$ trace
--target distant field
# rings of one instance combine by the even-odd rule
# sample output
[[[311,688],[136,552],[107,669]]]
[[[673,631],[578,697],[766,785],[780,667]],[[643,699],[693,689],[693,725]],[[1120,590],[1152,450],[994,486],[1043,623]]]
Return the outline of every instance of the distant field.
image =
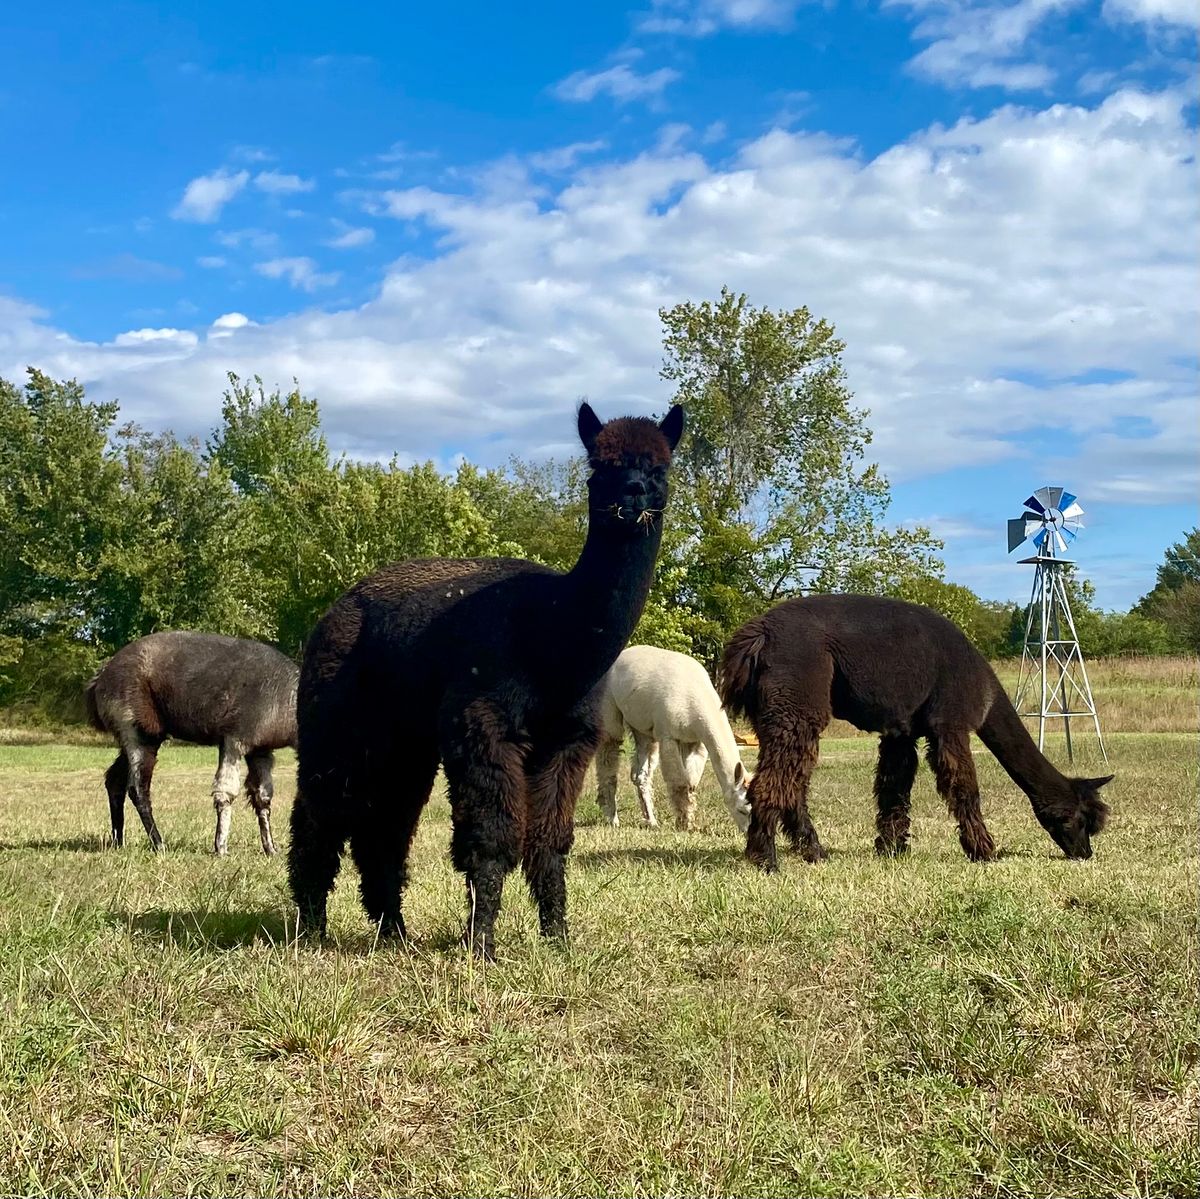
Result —
[[[1196,738],[1188,733],[1112,733],[1114,819],[1089,863],[1064,862],[990,756],[978,755],[987,816],[1004,856],[989,867],[968,864],[925,770],[915,793],[914,850],[906,861],[880,862],[872,855],[871,741],[827,738],[811,808],[832,860],[815,868],[787,856],[777,877],[751,871],[709,779],[694,834],[639,828],[631,788],[622,787],[622,828],[600,827],[589,779],[570,876],[573,943],[566,953],[540,942],[529,897],[514,877],[498,927],[500,960],[483,968],[459,951],[463,886],[447,862],[448,809],[439,792],[420,830],[407,908],[413,947],[374,947],[348,869],[331,905],[332,944],[316,949],[291,943],[283,861],[262,858],[249,809],[235,812],[231,857],[210,859],[212,751],[170,746],[161,755],[156,808],[170,852],[152,857],[132,812],[126,851],[104,850],[106,747],[53,744],[0,746],[0,1193],[104,1195],[510,1194],[515,1195],[1195,1195],[1200,1189],[1198,1136]],[[280,765],[276,825],[284,843],[293,781],[290,759]],[[1161,684],[1114,668],[1111,684],[1137,695]],[[1170,697],[1193,685],[1180,665]]]

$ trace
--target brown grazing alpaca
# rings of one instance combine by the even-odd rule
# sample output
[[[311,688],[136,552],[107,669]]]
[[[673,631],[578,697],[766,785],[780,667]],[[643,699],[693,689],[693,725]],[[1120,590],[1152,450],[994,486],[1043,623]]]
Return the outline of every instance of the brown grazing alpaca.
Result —
[[[987,662],[953,623],[927,608],[902,601],[855,595],[819,595],[787,601],[740,627],[728,642],[723,659],[721,693],[728,710],[748,716],[760,741],[759,762],[750,790],[752,814],[746,856],[766,870],[776,869],[775,830],[781,822],[795,849],[810,863],[826,857],[807,810],[807,794],[821,732],[833,716],[881,736],[875,787],[879,854],[896,854],[908,849],[910,791],[917,768],[916,739],[927,739],[927,759],[958,826],[962,847],[971,860],[991,860],[996,852],[983,820],[969,734],[976,733],[1031,802],[1036,818],[1069,858],[1091,857],[1090,837],[1102,829],[1108,810],[1097,791],[1114,776],[1088,779],[1066,778],[1040,753]]]
[[[219,765],[211,791],[217,818],[213,852],[221,856],[227,852],[231,807],[240,790],[239,763],[244,756],[247,767],[246,791],[258,818],[262,849],[269,855],[274,853],[270,820],[274,750],[296,743],[295,700],[298,670],[294,663],[273,647],[259,642],[197,632],[180,631],[149,634],[120,649],[86,686],[85,699],[90,721],[97,730],[110,732],[120,744],[120,753],[104,777],[109,798],[113,844],[123,845],[125,796],[127,792],[156,851],[164,848],[151,806],[151,783],[160,745],[169,737],[220,747]]]
[[[573,839],[574,809],[587,766],[598,744],[598,686],[639,620],[650,585],[661,538],[670,460],[683,428],[682,409],[674,406],[660,425],[646,418],[620,418],[603,425],[585,403],[578,413],[578,431],[590,461],[588,535],[578,562],[568,574],[520,560],[412,560],[389,565],[350,589],[322,618],[305,648],[298,698],[298,794],[292,814],[289,878],[303,927],[324,932],[327,901],[347,838],[359,872],[362,903],[384,935],[405,935],[400,903],[410,846],[440,762],[447,778],[452,814],[451,858],[468,882],[468,939],[477,954],[489,955],[505,877],[520,864],[538,907],[542,934],[566,936],[565,861]]]

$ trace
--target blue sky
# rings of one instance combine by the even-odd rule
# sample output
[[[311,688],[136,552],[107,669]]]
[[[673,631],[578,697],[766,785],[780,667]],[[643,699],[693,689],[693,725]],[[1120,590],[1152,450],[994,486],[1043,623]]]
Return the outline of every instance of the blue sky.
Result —
[[[1125,606],[1150,587],[1162,550],[1197,520],[1195,38],[1199,11],[1192,0],[1051,0],[796,4],[787,0],[646,0],[645,5],[407,5],[59,4],[10,13],[0,51],[0,147],[9,177],[0,194],[0,374],[18,378],[27,363],[80,379],[143,424],[202,434],[215,424],[226,369],[318,394],[333,446],[364,456],[502,461],[510,454],[570,453],[573,403],[587,394],[601,412],[662,410],[658,306],[715,296],[723,283],[773,307],[808,305],[846,338],[849,380],[875,431],[873,450],[894,484],[893,519],[930,524],[946,541],[947,576],[994,598],[1023,597],[1029,580],[1004,551],[1004,522],[1037,485],[1066,483],[1088,509],[1078,556],[1106,606]]]

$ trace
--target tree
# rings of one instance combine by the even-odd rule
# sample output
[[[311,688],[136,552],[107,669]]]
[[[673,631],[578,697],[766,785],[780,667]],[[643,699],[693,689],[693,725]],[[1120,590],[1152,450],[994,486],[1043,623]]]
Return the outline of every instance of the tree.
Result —
[[[665,353],[661,376],[676,386],[674,400],[685,405],[688,429],[673,470],[671,527],[679,534],[666,540],[660,582],[669,589],[674,632],[687,632],[692,650],[712,665],[731,629],[779,599],[808,589],[893,593],[906,578],[941,575],[937,541],[925,530],[888,529],[883,522],[890,497],[887,480],[863,458],[870,439],[863,412],[853,406],[841,357],[844,347],[827,321],[815,319],[806,308],[776,312],[750,306],[746,297],[723,289],[717,302],[685,303],[661,311]]]
[[[1200,654],[1200,527],[1194,527],[1183,539],[1166,550],[1163,562],[1158,568],[1155,587],[1140,599],[1134,609],[1134,613],[1160,622],[1169,629],[1177,648]]]

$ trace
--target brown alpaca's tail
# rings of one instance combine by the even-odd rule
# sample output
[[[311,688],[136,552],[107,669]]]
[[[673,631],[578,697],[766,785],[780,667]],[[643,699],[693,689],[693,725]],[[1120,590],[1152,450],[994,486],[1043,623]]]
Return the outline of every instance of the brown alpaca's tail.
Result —
[[[758,620],[752,620],[734,632],[725,649],[721,665],[719,690],[724,707],[732,716],[745,716],[754,724],[758,711],[758,683],[760,656],[767,643],[767,635]]]
[[[96,689],[99,675],[97,674],[90,679],[85,688],[84,695],[87,718],[90,725],[98,731],[103,732],[108,731],[99,711],[96,696]]]

